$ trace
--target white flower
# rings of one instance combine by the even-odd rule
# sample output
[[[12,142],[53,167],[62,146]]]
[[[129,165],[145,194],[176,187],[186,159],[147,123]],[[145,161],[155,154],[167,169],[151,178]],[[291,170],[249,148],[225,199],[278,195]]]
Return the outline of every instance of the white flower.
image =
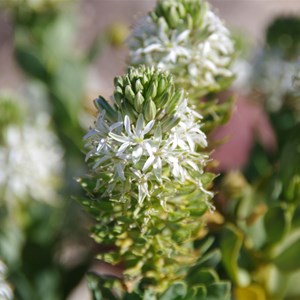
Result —
[[[127,136],[124,135],[122,136],[112,133],[108,135],[117,141],[122,143],[122,144],[116,153],[118,157],[121,157],[125,150],[130,146],[132,147],[132,154],[131,159],[135,165],[140,159],[142,155],[144,150],[148,144],[148,140],[143,137],[150,132],[153,126],[155,121],[151,120],[144,128],[144,118],[142,114],[140,114],[136,123],[136,127],[131,129],[130,118],[126,115],[124,119],[124,126]]]
[[[263,93],[266,97],[266,102],[267,108],[271,111],[278,111],[282,107],[285,95],[293,92],[293,80],[294,76],[299,69],[299,62],[293,61],[288,61],[281,58],[275,53],[270,53],[266,51],[258,54],[256,60],[253,71],[252,79],[254,87]]]
[[[201,96],[208,92],[220,89],[219,79],[224,78],[230,78],[234,75],[230,68],[231,61],[233,60],[234,48],[229,32],[218,17],[208,8],[203,16],[203,21],[201,26],[192,29],[186,28],[182,25],[174,29],[169,28],[162,16],[156,20],[152,17],[148,16],[141,20],[134,29],[129,39],[130,57],[130,64],[135,65],[141,64],[154,65],[163,70],[168,70],[175,75],[175,80],[190,92],[191,96],[196,97]],[[199,7],[204,5],[200,0]]]
[[[87,160],[92,160],[92,166],[97,177],[102,174],[111,178],[105,180],[99,179],[96,189],[102,190],[103,196],[108,194],[117,200],[122,201],[130,194],[136,193],[137,203],[141,206],[145,199],[150,199],[159,189],[163,189],[170,180],[182,184],[187,180],[197,186],[199,185],[195,174],[201,175],[207,159],[206,155],[197,153],[198,150],[206,147],[207,143],[205,134],[201,130],[201,116],[187,106],[187,99],[177,109],[180,122],[168,132],[163,132],[160,122],[156,120],[152,120],[146,124],[142,113],[135,123],[131,123],[129,116],[125,115],[123,123],[120,128],[120,122],[111,123],[104,118],[105,114],[101,114],[94,126],[86,136],[86,147],[90,149],[86,156]]]
[[[56,200],[56,187],[62,172],[63,163],[62,159],[63,153],[56,137],[48,128],[49,118],[45,115],[39,117],[35,125],[26,124],[22,127],[18,126],[11,126],[6,129],[4,133],[4,143],[0,147],[0,163],[1,167],[0,180],[0,190],[7,202],[7,205],[14,205],[17,201],[21,201],[29,198],[42,201],[50,202]]]

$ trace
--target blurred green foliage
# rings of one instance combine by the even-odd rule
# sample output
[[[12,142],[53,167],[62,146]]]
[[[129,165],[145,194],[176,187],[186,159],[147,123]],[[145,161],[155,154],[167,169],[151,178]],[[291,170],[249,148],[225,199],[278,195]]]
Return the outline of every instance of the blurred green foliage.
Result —
[[[300,280],[300,266],[299,262],[300,244],[299,218],[300,204],[300,187],[299,183],[300,173],[300,129],[299,116],[295,107],[300,100],[295,85],[295,93],[288,96],[293,99],[294,106],[287,105],[286,99],[281,99],[283,105],[277,111],[267,110],[278,144],[277,150],[273,153],[268,153],[259,146],[255,146],[249,159],[248,165],[243,172],[230,172],[223,177],[220,188],[222,197],[226,200],[226,205],[221,209],[226,222],[218,234],[222,255],[223,266],[228,276],[234,282],[234,294],[237,299],[275,300],[280,299],[293,300],[300,299],[300,287],[294,283]],[[267,51],[278,52],[277,60],[280,64],[283,55],[294,60],[295,66],[299,63],[299,43],[297,33],[299,29],[299,18],[284,17],[276,20],[269,27],[266,36]],[[269,94],[262,93],[262,101],[268,101]],[[282,94],[282,98],[287,97],[286,93]],[[287,39],[291,43],[283,43]],[[255,77],[256,68],[253,72]]]
[[[8,275],[14,291],[15,299],[50,299],[65,299],[83,277],[91,259],[91,250],[84,224],[89,221],[81,212],[77,203],[71,200],[71,196],[80,193],[74,181],[74,177],[80,172],[84,172],[84,166],[80,149],[82,137],[84,130],[81,121],[83,112],[84,87],[87,67],[90,63],[89,52],[83,53],[76,50],[74,35],[76,9],[74,1],[7,1],[0,6],[7,10],[9,18],[13,25],[13,41],[15,58],[21,70],[27,75],[24,85],[28,86],[27,92],[13,100],[8,98],[2,102],[0,125],[2,134],[13,121],[18,122],[20,129],[30,120],[35,120],[42,114],[50,114],[52,127],[58,136],[64,152],[64,171],[61,187],[57,190],[56,199],[52,199],[55,205],[33,200],[26,193],[21,201],[17,199],[18,205],[12,210],[8,208],[10,199],[0,199],[0,255],[6,263],[8,268]],[[65,262],[63,258],[70,249],[81,244],[86,245],[82,256],[77,258],[72,262]],[[26,110],[20,110],[20,106],[25,106]],[[13,103],[19,104],[13,107]],[[94,57],[99,53],[95,52]]]

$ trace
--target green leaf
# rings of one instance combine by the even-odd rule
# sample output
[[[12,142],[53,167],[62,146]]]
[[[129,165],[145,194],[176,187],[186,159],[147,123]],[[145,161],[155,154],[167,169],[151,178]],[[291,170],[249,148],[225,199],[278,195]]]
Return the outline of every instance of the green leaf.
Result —
[[[201,265],[201,267],[213,267],[217,265],[220,262],[221,258],[221,253],[219,249],[213,249],[215,250],[211,251],[199,259],[199,260],[195,266],[195,268],[196,268]]]
[[[229,282],[218,282],[211,284],[208,288],[208,296],[204,299],[209,300],[230,300],[231,298],[231,287]]]
[[[287,229],[288,224],[286,218],[284,209],[282,207],[276,206],[278,207],[270,207],[264,218],[264,224],[266,232],[267,243],[271,244],[280,241],[283,237]]]
[[[213,283],[217,281],[218,280],[218,276],[216,272],[214,270],[205,268],[200,268],[202,269],[195,269],[194,272],[190,273],[188,279],[188,281],[189,285],[198,284],[208,285]]]
[[[221,244],[222,260],[224,266],[233,282],[239,285],[240,281],[240,271],[237,263],[239,256],[242,244],[243,238],[242,233],[237,230],[233,225],[228,225],[225,229],[222,237]]]
[[[300,235],[298,234],[295,238],[295,239],[292,244],[288,245],[287,243],[285,250],[275,257],[273,261],[279,269],[283,271],[288,272],[296,271],[300,269],[300,261],[299,257],[300,253]]]
[[[39,53],[28,47],[18,47],[20,48],[16,48],[15,53],[16,60],[24,71],[24,72],[33,77],[46,81],[48,77],[48,73],[39,56]]]
[[[207,296],[207,290],[205,286],[203,285],[196,285],[189,289],[189,292],[186,297],[185,300],[205,300]]]
[[[187,291],[187,287],[186,283],[182,282],[175,282],[160,298],[160,300],[167,300],[184,299],[184,298],[186,295]]]

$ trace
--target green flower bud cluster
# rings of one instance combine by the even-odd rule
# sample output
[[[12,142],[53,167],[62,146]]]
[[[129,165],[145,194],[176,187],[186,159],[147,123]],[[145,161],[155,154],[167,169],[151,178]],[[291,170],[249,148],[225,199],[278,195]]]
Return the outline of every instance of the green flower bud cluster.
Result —
[[[166,30],[183,29],[196,30],[203,25],[204,17],[208,8],[206,2],[202,1],[198,1],[184,0],[180,1],[176,0],[164,0],[159,2],[155,9],[151,14],[152,20],[159,22],[165,26]]]
[[[229,33],[220,20],[209,8],[208,4],[203,0],[160,0],[154,10],[135,27],[129,40],[130,56],[129,60],[131,65],[136,65],[143,64],[155,66],[164,70],[168,70],[174,75],[175,83],[189,91],[190,97],[195,99],[208,93],[218,91],[228,86],[231,82],[233,78],[233,74],[230,68],[235,54],[233,43]]]
[[[206,145],[206,138],[200,127],[201,116],[188,107],[184,92],[175,88],[172,77],[166,72],[158,71],[151,67],[140,66],[129,70],[127,74],[115,79],[114,105],[112,106],[101,97],[95,101],[100,113],[94,126],[86,135],[86,146],[89,150],[85,158],[89,161],[90,170],[88,176],[79,180],[90,196],[81,200],[98,221],[93,230],[93,236],[97,242],[116,246],[113,251],[98,256],[107,262],[115,264],[122,263],[124,270],[125,282],[130,285],[150,286],[158,292],[162,292],[175,281],[185,276],[185,267],[196,261],[198,253],[193,246],[193,241],[199,237],[202,227],[202,215],[211,207],[210,200],[213,194],[206,190],[210,185],[214,175],[204,172],[207,156],[203,149]]]
[[[139,69],[130,68],[127,75],[119,77],[115,79],[115,89],[114,98],[118,106],[122,112],[123,116],[128,115],[131,121],[137,121],[139,114],[143,114],[145,120],[149,122],[150,121],[156,119],[160,121],[163,128],[170,127],[169,124],[172,123],[176,113],[176,107],[184,100],[184,94],[183,90],[176,90],[173,81],[173,77],[167,73],[161,72],[152,67],[148,68],[142,65]]]

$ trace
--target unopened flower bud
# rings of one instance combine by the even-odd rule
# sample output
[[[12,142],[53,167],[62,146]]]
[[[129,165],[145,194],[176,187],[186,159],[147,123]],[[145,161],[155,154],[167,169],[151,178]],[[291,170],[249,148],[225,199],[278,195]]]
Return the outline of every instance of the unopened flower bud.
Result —
[[[142,92],[138,92],[135,98],[134,105],[135,108],[137,112],[141,113],[143,110],[143,104],[145,99],[144,98],[141,93]]]
[[[153,98],[151,99],[155,98],[155,97],[157,93],[157,86],[155,82],[154,82],[150,84],[147,90],[145,95],[146,99]]]
[[[135,97],[135,95],[130,85],[127,85],[125,88],[125,96],[128,101],[132,104],[133,104]]]
[[[135,84],[135,90],[136,92],[140,92],[143,91],[143,86],[140,80],[138,79]]]
[[[149,121],[154,119],[156,115],[156,111],[157,111],[155,103],[151,99],[147,101],[144,106],[144,115],[146,120]]]
[[[178,3],[178,10],[179,16],[180,18],[184,18],[186,14],[186,12],[183,4],[182,3]]]
[[[158,95],[161,95],[164,91],[166,88],[166,81],[163,77],[158,83],[157,92]]]
[[[173,6],[172,6],[169,13],[168,17],[169,23],[171,26],[171,27],[175,28],[177,25],[179,20],[180,20],[177,12],[175,7]]]

